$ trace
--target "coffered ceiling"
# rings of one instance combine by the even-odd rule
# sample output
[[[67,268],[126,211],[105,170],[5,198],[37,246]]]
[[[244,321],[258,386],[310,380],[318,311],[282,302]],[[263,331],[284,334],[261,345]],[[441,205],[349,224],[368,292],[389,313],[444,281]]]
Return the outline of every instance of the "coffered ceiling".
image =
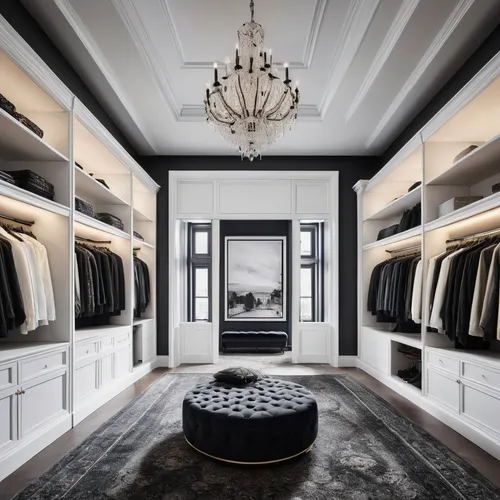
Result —
[[[301,81],[301,103],[298,124],[267,154],[306,155],[377,154],[384,150],[397,135],[474,51],[495,26],[500,15],[500,0],[256,0],[256,19],[265,29],[267,46],[272,48],[275,62],[290,61],[292,78]],[[139,152],[145,154],[235,154],[205,122],[203,104],[205,84],[212,76],[212,63],[233,56],[237,30],[249,17],[248,0],[21,0],[63,53]]]

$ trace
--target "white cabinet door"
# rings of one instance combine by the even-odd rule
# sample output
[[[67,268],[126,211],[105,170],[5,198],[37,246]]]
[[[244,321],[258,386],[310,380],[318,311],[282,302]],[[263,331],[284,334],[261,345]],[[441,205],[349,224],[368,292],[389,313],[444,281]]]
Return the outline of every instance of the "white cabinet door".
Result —
[[[462,415],[472,423],[481,427],[490,434],[495,434],[497,440],[500,436],[500,393],[486,389],[480,389],[462,382],[462,394],[463,398],[462,409]]]
[[[80,366],[75,370],[74,377],[74,402],[75,406],[82,404],[83,400],[96,392],[99,386],[98,381],[98,362],[95,360],[91,362]]]
[[[457,413],[459,412],[460,404],[460,384],[458,378],[440,371],[429,368],[427,371],[427,396],[451,410]]]
[[[0,455],[6,450],[15,444],[15,443],[18,438],[18,423],[17,419],[18,409],[18,397],[16,388],[0,392]]]
[[[24,438],[31,433],[42,427],[52,420],[62,416],[68,412],[67,381],[67,372],[64,371],[33,380],[21,386],[20,405],[20,438]]]
[[[113,382],[114,377],[113,366],[113,354],[109,354],[105,356],[100,360],[101,366],[101,387],[106,387]]]
[[[131,370],[131,349],[129,345],[124,348],[114,353],[115,378],[118,379],[122,377],[127,375]]]

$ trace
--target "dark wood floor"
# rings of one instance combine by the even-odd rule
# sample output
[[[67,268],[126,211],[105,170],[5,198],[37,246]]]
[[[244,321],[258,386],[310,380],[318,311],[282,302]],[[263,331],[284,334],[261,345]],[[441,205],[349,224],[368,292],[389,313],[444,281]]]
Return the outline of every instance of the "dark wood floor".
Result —
[[[500,462],[460,435],[427,413],[359,369],[335,369],[325,365],[294,365],[294,374],[302,373],[307,375],[329,373],[348,373],[390,403],[408,418],[419,425],[465,460],[500,488]],[[103,423],[110,418],[134,398],[145,390],[159,377],[170,369],[156,369],[125,390],[78,425],[68,432],[25,464],[10,476],[0,483],[0,500],[8,500],[25,487],[58,461],[64,455],[79,444]],[[181,366],[177,371],[184,371]]]

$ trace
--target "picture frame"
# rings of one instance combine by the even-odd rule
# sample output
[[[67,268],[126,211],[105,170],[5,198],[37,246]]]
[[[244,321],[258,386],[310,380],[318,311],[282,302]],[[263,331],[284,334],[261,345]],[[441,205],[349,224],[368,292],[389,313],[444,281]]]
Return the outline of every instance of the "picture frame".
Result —
[[[225,240],[225,321],[270,322],[281,322],[286,321],[287,313],[287,307],[286,236],[227,236]]]

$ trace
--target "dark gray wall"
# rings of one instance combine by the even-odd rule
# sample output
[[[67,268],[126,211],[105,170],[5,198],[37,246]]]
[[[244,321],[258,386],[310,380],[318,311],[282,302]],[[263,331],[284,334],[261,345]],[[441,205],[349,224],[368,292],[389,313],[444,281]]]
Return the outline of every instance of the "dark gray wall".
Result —
[[[53,43],[24,7],[19,0],[0,0],[0,13],[23,38],[60,79],[94,115],[133,157],[137,156],[134,149],[92,93]]]
[[[230,330],[269,331],[285,331],[288,335],[288,345],[291,345],[291,332],[290,323],[292,292],[291,274],[292,270],[291,265],[292,260],[291,233],[291,221],[281,220],[222,220],[220,224],[220,260],[221,264],[220,269],[220,333]],[[286,321],[274,321],[270,322],[262,321],[247,321],[241,322],[229,321],[225,321],[225,286],[226,280],[225,257],[225,238],[229,236],[283,236],[287,237],[286,249],[286,316]]]
[[[375,157],[283,157],[265,156],[262,160],[253,163],[242,162],[237,155],[220,157],[141,157],[139,162],[161,187],[158,197],[157,214],[158,228],[157,251],[157,271],[158,353],[162,355],[168,354],[168,218],[168,174],[170,170],[225,170],[304,171],[339,171],[339,196],[340,218],[339,238],[340,296],[340,315],[339,322],[341,355],[357,355],[357,218],[356,195],[351,187],[359,180],[371,178],[379,168],[379,159]]]

